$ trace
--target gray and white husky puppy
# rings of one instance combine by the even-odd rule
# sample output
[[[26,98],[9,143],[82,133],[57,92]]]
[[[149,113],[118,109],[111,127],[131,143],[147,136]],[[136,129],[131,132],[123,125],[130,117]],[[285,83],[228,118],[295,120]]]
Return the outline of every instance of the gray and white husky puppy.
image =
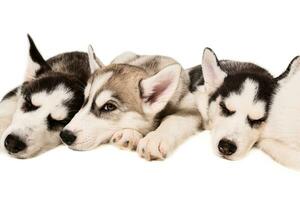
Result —
[[[102,144],[111,141],[119,146],[131,149],[136,149],[141,156],[148,160],[159,159],[163,159],[179,144],[185,139],[196,132],[201,124],[201,119],[196,107],[193,96],[188,90],[189,80],[187,75],[182,69],[179,63],[171,58],[163,56],[151,56],[137,55],[133,53],[125,53],[119,56],[109,66],[104,66],[95,55],[91,47],[89,50],[89,57],[91,65],[95,68],[99,68],[92,76],[89,80],[85,92],[85,96],[84,105],[62,132],[61,137],[64,143],[74,150],[90,150]]]
[[[264,69],[256,65],[251,63],[226,60],[218,60],[214,52],[207,47],[203,52],[202,65],[191,69],[189,72],[192,82],[190,88],[196,98],[198,108],[203,118],[204,127],[211,130],[213,148],[217,155],[230,160],[235,160],[244,156],[255,144],[259,142],[261,138],[261,134],[264,129],[272,107],[272,99],[278,86],[277,80],[269,73]]]
[[[28,64],[24,83],[19,87],[8,93],[3,99],[0,104],[0,130],[2,134],[0,146],[9,154],[17,158],[28,158],[61,144],[59,133],[81,107],[84,99],[84,88],[88,79],[93,71],[89,66],[88,55],[82,52],[73,52],[60,54],[45,61],[39,52],[30,36],[28,34],[29,44],[29,49]]]

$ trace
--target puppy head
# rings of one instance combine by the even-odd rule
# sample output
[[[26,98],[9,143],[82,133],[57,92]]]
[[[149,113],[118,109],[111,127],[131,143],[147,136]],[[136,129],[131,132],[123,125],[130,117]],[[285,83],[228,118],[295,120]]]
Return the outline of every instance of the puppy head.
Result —
[[[228,61],[219,61],[213,51],[208,48],[204,50],[202,65],[204,84],[199,86],[195,94],[197,98],[198,109],[205,118],[211,130],[213,147],[217,155],[227,159],[234,160],[241,158],[246,154],[257,141],[268,115],[271,99],[276,86],[276,82],[271,75],[261,68],[251,63],[247,63]]]
[[[4,132],[2,138],[1,145],[4,150],[11,155],[18,158],[28,158],[54,147],[60,143],[59,133],[62,129],[71,119],[80,108],[84,99],[84,84],[74,77],[59,73],[53,72],[51,68],[43,58],[37,49],[31,38],[28,35],[30,46],[28,64],[24,83],[19,90],[19,98],[17,104],[17,108],[10,125]]]
[[[155,117],[159,112],[163,110],[175,92],[178,84],[181,68],[179,65],[172,65],[165,68],[156,74],[149,76],[144,69],[138,67],[125,64],[115,64],[104,67],[100,66],[91,48],[89,49],[90,65],[97,65],[100,69],[95,72],[88,82],[85,92],[85,101],[81,110],[75,116],[72,120],[64,129],[61,134],[62,141],[72,149],[79,150],[87,150],[92,149],[109,140],[114,132],[120,129],[127,128],[137,129],[141,132],[145,132],[151,128],[155,122]]]

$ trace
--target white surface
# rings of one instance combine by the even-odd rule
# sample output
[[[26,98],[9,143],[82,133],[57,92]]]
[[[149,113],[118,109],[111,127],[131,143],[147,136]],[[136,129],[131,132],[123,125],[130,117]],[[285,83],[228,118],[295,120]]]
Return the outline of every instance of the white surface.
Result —
[[[95,51],[102,61],[107,63],[116,55],[123,51],[128,50],[143,54],[164,54],[174,57],[186,68],[200,63],[203,47],[211,46],[220,59],[232,59],[255,62],[268,69],[275,75],[283,71],[293,57],[300,54],[299,2],[295,1],[262,1],[256,0],[246,1],[184,1],[180,2],[155,0],[149,1],[83,1],[79,3],[71,2],[53,1],[27,1],[2,1],[0,8],[1,31],[0,36],[0,81],[0,96],[4,95],[7,91],[22,82],[25,69],[27,49],[26,33],[30,33],[43,55],[47,58],[61,52],[75,50],[87,50],[88,44],[92,43]],[[213,155],[208,133],[201,133],[184,143],[173,155],[163,162],[148,162],[141,159],[136,154],[106,145],[90,152],[76,152],[60,147],[33,159],[25,160],[16,160],[2,154],[0,156],[0,199],[107,199],[218,199],[299,199],[299,173],[280,166],[258,150],[253,151],[245,159],[235,162],[223,160]]]

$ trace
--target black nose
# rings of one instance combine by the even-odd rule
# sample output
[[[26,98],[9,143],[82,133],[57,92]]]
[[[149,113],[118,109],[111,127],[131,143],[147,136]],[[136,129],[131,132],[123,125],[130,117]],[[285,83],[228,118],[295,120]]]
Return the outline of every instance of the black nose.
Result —
[[[60,136],[62,140],[65,144],[70,145],[76,140],[76,137],[72,131],[67,130],[63,130],[60,134]]]
[[[232,141],[227,139],[224,139],[220,140],[220,141],[218,145],[219,152],[226,156],[229,156],[235,153],[237,149],[237,148],[236,144]]]
[[[8,152],[13,153],[14,153],[14,154],[24,150],[24,148],[25,150],[27,146],[18,136],[11,134],[9,134],[6,138],[4,142],[4,145]]]

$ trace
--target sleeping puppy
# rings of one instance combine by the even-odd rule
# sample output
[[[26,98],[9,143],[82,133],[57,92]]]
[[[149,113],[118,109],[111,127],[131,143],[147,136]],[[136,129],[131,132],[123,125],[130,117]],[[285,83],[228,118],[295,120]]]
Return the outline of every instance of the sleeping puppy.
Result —
[[[217,155],[229,160],[236,160],[242,158],[249,152],[252,147],[257,146],[269,155],[276,161],[286,166],[293,168],[300,169],[300,103],[300,91],[299,87],[300,83],[300,57],[297,57],[292,60],[285,72],[275,79],[265,70],[256,65],[249,63],[230,61],[219,61],[214,52],[208,48],[204,50],[202,65],[194,68],[189,71],[191,79],[191,89],[195,96],[198,108],[202,115],[207,129],[211,129],[213,147]]]
[[[203,118],[205,128],[211,130],[213,148],[217,155],[230,160],[236,160],[242,158],[252,147],[256,143],[260,140],[262,131],[270,114],[270,109],[272,105],[272,99],[278,85],[276,80],[264,69],[254,64],[250,63],[225,60],[218,60],[214,52],[210,49],[206,48],[203,53],[202,66],[197,66],[189,71],[192,82],[190,88],[196,99],[198,108]]]
[[[189,81],[187,75],[176,61],[171,58],[162,56],[143,56],[130,53],[125,53],[119,56],[109,66],[103,66],[100,61],[96,57],[91,47],[89,53],[90,64],[95,67],[99,68],[92,76],[89,80],[85,92],[85,100],[82,108],[64,129],[61,134],[62,141],[72,149],[77,150],[90,150],[104,143],[111,141],[120,146],[131,149],[136,149],[141,156],[148,160],[163,159],[179,144],[188,137],[196,132],[201,124],[200,116],[196,108],[192,94],[188,90]]]
[[[20,158],[29,158],[54,147],[60,144],[60,140],[59,133],[81,107],[84,99],[84,88],[88,79],[93,71],[89,66],[88,55],[82,52],[73,52],[60,54],[45,61],[39,52],[30,36],[28,36],[29,42],[29,51],[28,64],[25,79],[23,84],[6,95],[0,103],[0,121],[1,133],[3,132],[1,139],[1,148],[13,157]]]

